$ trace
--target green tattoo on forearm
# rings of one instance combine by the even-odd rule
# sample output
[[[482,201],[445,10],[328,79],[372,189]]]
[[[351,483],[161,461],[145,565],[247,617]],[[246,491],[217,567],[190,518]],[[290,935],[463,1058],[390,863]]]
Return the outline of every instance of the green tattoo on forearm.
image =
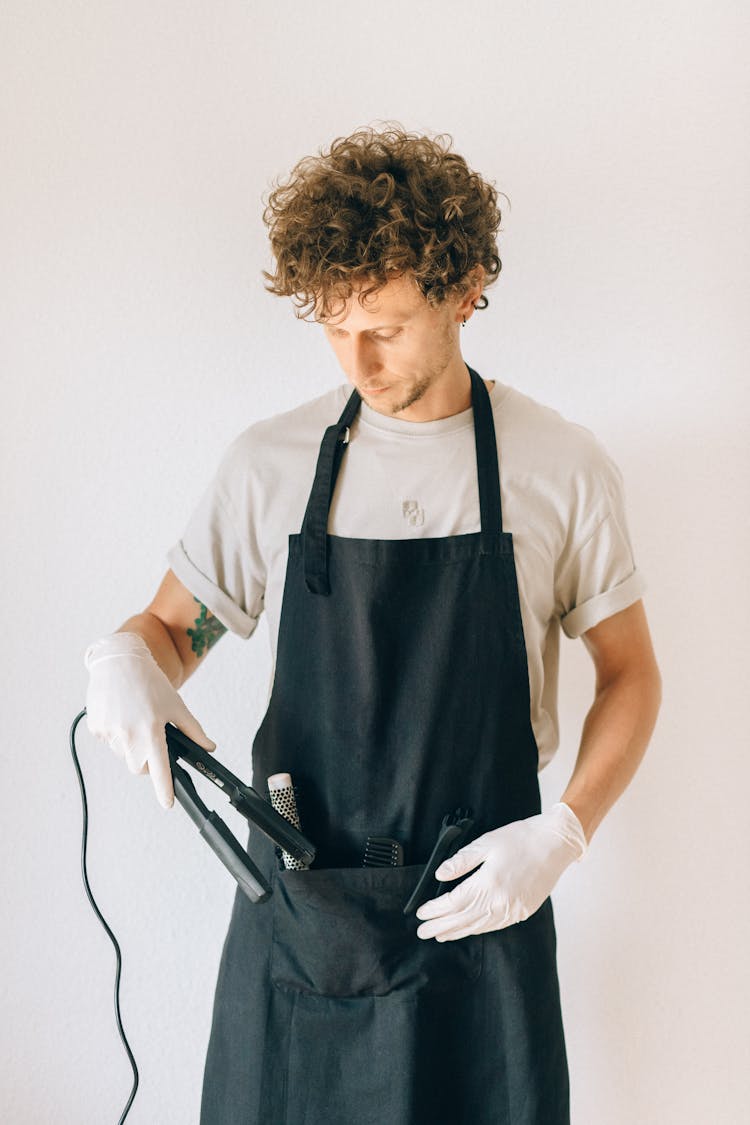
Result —
[[[225,626],[213,615],[209,619],[207,607],[201,603],[199,599],[194,596],[194,600],[198,603],[201,611],[200,616],[195,619],[195,629],[187,629],[187,635],[191,637],[192,650],[200,657],[214,645],[227,630]]]

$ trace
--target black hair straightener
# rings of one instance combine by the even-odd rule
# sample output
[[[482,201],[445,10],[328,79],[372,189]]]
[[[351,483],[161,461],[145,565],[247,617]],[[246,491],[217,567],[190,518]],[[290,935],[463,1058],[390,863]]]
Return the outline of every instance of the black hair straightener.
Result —
[[[245,850],[214,810],[209,810],[200,798],[188,773],[176,761],[180,757],[224,792],[230,802],[247,821],[260,829],[269,839],[308,868],[315,858],[315,847],[299,830],[279,813],[250,786],[244,784],[212,755],[190,739],[178,728],[168,723],[165,729],[175,797],[197,827],[201,835],[252,902],[262,902],[270,896],[271,886]]]
[[[188,773],[176,760],[181,758],[225,792],[231,803],[250,824],[254,825],[290,855],[309,866],[315,858],[315,847],[299,830],[279,813],[250,786],[244,784],[216,759],[170,723],[166,723],[165,730],[175,797],[199,829],[202,836],[251,902],[264,902],[272,894],[270,885],[244,849],[219,817],[202,802]],[[88,832],[88,806],[84,782],[75,744],[76,729],[87,713],[85,707],[74,719],[70,729],[70,748],[80,788],[83,814],[81,864],[83,884],[90,903],[113,945],[116,958],[115,989],[115,1012],[118,1030],[132,1067],[134,1082],[118,1124],[122,1125],[132,1105],[139,1083],[138,1069],[122,1024],[119,995],[122,958],[119,943],[96,903],[88,879],[86,859]]]

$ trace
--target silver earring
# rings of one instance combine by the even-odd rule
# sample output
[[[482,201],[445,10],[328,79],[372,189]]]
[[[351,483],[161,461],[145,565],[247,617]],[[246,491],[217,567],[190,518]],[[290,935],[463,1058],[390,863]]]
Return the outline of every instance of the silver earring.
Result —
[[[462,320],[462,324],[461,327],[465,327],[467,322],[466,321],[465,316]]]

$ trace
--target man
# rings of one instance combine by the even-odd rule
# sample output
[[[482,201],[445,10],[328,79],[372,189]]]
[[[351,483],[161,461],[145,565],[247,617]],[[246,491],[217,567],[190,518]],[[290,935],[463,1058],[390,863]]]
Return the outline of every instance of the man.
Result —
[[[288,182],[272,191],[265,214],[277,267],[268,287],[320,323],[348,382],[288,412],[254,424],[233,440],[180,541],[169,552],[170,567],[149,607],[88,649],[88,727],[125,758],[131,772],[149,771],[162,804],[172,804],[172,786],[162,728],[170,720],[203,746],[215,748],[176,692],[227,629],[249,638],[263,609],[268,617],[274,667],[268,709],[253,742],[253,783],[287,770],[295,786],[304,831],[318,849],[310,870],[286,870],[267,838],[252,832],[247,848],[272,882],[271,898],[255,906],[238,892],[221,960],[203,1087],[201,1125],[268,1122],[400,1125],[448,1121],[479,1125],[563,1125],[569,1121],[568,1074],[557,978],[551,892],[567,866],[583,857],[599,823],[628,784],[645,752],[660,705],[661,685],[626,527],[621,473],[591,433],[497,379],[485,380],[461,358],[460,331],[488,301],[483,293],[499,274],[497,193],[444,142],[395,129],[357,132],[298,164]],[[560,801],[542,813],[537,775],[558,746],[556,701],[559,629],[583,639],[596,668],[596,695],[585,722],[576,766]],[[470,821],[470,835],[441,866],[415,914],[403,911],[440,833],[459,820]],[[389,838],[404,864],[371,867],[363,862],[370,837]]]

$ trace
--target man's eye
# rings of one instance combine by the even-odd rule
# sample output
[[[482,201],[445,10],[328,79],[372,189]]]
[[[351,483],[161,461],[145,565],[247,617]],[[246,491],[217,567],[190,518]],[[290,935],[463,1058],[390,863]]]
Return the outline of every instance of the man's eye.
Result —
[[[401,329],[389,336],[371,334],[372,339],[384,342],[389,342],[395,339],[401,335]],[[342,338],[346,336],[346,334],[343,330],[332,328],[327,328],[326,330],[330,336],[337,338]]]

